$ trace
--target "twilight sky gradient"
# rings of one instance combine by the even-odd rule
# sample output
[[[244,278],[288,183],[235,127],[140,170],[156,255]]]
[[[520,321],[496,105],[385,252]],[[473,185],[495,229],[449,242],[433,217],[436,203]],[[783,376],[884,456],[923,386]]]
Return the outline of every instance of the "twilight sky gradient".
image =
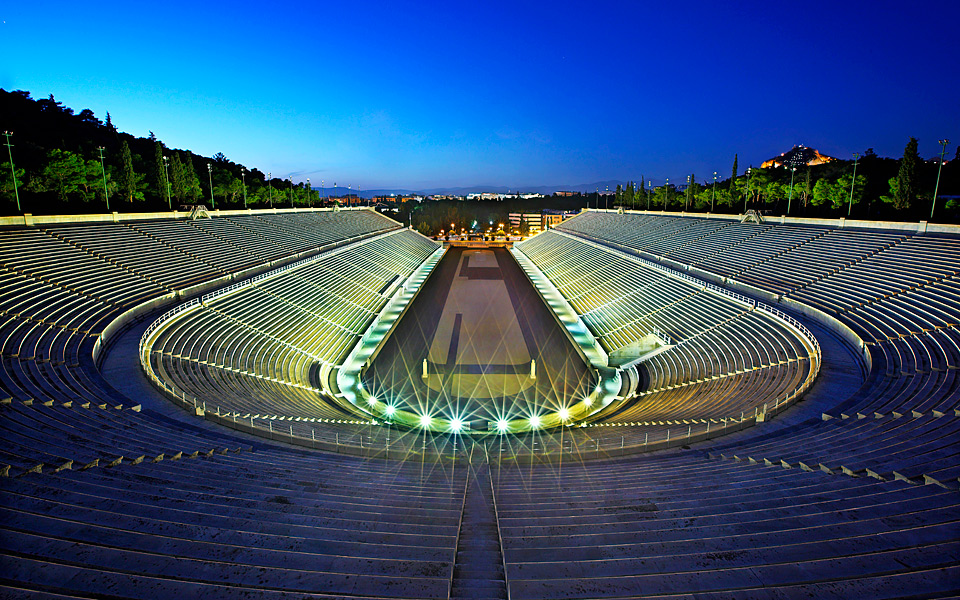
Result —
[[[491,185],[517,186],[576,184],[606,179],[683,179],[691,170],[701,179],[729,175],[735,151],[742,169],[802,143],[843,159],[872,146],[881,155],[899,157],[910,134],[919,138],[921,156],[933,156],[942,137],[960,144],[960,2],[661,2],[447,2],[97,2],[6,2],[0,10],[0,88],[29,90],[36,98],[50,94],[74,109],[90,108],[102,119],[108,110],[119,129],[140,136],[151,130],[169,146],[209,155],[221,151],[233,160],[283,177],[374,188]]]

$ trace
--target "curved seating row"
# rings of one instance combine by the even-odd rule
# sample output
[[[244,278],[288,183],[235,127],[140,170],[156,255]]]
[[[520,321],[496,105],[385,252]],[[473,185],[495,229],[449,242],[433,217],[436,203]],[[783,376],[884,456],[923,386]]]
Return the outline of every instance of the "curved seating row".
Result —
[[[640,457],[588,463],[569,461],[558,467],[492,466],[511,598],[649,598],[906,597],[914,594],[945,595],[956,591],[957,579],[955,521],[960,512],[960,499],[955,491],[821,472],[731,460],[713,459],[691,452],[678,455]]]
[[[150,348],[150,360],[155,372],[179,393],[207,403],[207,408],[244,419],[263,417],[281,421],[295,433],[315,440],[316,419],[355,419],[325,399],[311,380],[321,363],[340,364],[395,290],[438,246],[413,231],[406,230],[366,241],[231,292],[205,301],[201,307],[162,330]]]
[[[711,257],[734,256],[733,251],[748,256],[739,267],[722,271],[732,281],[741,282],[812,306],[837,318],[859,334],[871,352],[874,367],[861,388],[849,398],[840,398],[824,416],[810,415],[803,428],[785,430],[765,437],[762,443],[717,443],[723,454],[791,464],[800,457],[808,464],[833,469],[848,465],[851,473],[869,472],[890,479],[895,471],[913,483],[934,482],[955,489],[960,474],[953,467],[958,461],[951,417],[960,405],[960,241],[954,236],[920,236],[897,233],[826,229],[799,245],[796,241],[810,235],[808,228],[745,224],[741,227],[763,227],[762,232],[742,240],[729,249],[716,251]],[[648,215],[585,213],[563,224],[560,229],[638,251],[640,247],[626,231],[652,228],[661,218]],[[654,383],[664,380],[663,358],[657,357]],[[687,264],[710,270],[709,261],[689,260]],[[717,230],[718,234],[741,224],[731,224]],[[804,450],[821,436],[825,441]],[[698,357],[710,356],[701,349],[696,349]],[[696,358],[688,358],[687,364],[697,365]]]
[[[804,384],[816,364],[811,352],[799,338],[779,322],[750,305],[642,263],[623,253],[549,230],[516,246],[535,263],[565,296],[608,353],[633,344],[653,333],[665,334],[675,346],[639,364],[645,372],[646,389],[617,408],[616,416],[603,419],[608,423],[649,422],[641,432],[647,441],[661,420],[696,420],[698,432],[706,430],[708,421],[754,413],[765,404],[776,405]],[[637,443],[640,430],[624,432],[624,442]]]

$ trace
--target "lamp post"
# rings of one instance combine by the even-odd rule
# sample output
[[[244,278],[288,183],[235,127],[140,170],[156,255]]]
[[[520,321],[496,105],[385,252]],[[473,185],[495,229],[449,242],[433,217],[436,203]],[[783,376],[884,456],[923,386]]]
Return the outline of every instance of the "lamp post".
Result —
[[[8,154],[10,162],[12,178],[13,182],[17,207],[17,211],[20,212],[21,208],[19,198],[14,163],[12,157],[12,145],[9,140],[9,139],[12,134],[10,131],[5,131],[4,134],[6,138],[6,145],[8,148]]]
[[[245,183],[245,167],[241,167],[241,174],[243,191],[244,205],[245,209],[247,205],[247,193]]]
[[[689,200],[691,192],[691,179],[690,175],[687,175],[687,188],[685,191],[685,205],[684,212],[687,212],[689,209]]]
[[[311,187],[310,180],[308,177],[306,180],[306,196],[309,202],[311,208],[313,207],[312,198],[312,191]]]
[[[939,185],[939,181],[946,147],[949,143],[948,139],[938,140],[938,142],[942,147],[940,159],[940,163],[938,167],[938,171],[934,194],[931,209],[930,220],[932,221],[935,208]]]
[[[605,210],[609,210],[609,186],[606,186],[605,191]]]
[[[664,191],[665,189],[664,196],[664,205],[663,210],[666,211],[668,207],[669,199],[669,178],[666,178],[665,182]]]
[[[654,190],[652,180],[647,182],[649,188],[649,192],[646,194],[647,200],[647,206],[646,210],[649,211],[650,209],[650,200]]]
[[[269,203],[271,209],[272,207],[272,173],[268,172],[267,180],[268,186],[268,191]]]
[[[744,214],[746,214],[748,203],[750,192],[750,180],[748,176],[744,191],[745,192],[744,207]],[[748,168],[747,173],[749,175],[750,170]]]
[[[167,194],[168,204],[168,209],[172,211],[172,206],[170,185],[169,174],[169,157],[163,156],[164,165],[165,171],[165,185]]]
[[[711,213],[714,212],[715,199],[715,195],[717,182],[717,172],[713,172],[713,178],[714,182],[713,186],[711,202]]]
[[[794,182],[794,177],[796,169],[794,165],[791,169],[791,180],[789,192],[788,197],[788,201],[787,216],[789,216],[791,208],[792,201],[792,197]]]
[[[851,183],[851,187],[849,200],[848,205],[848,217],[850,217],[852,209],[852,203],[854,191],[855,184],[856,170],[859,154],[854,152],[855,164],[854,163],[853,177]]]
[[[103,156],[104,147],[101,146],[97,148],[99,152],[100,158],[102,175],[104,191],[105,198],[107,211],[110,211],[109,203],[109,199],[105,175],[104,159]]]
[[[212,181],[212,164],[208,162],[208,178],[210,187],[212,207],[215,211],[215,202],[213,186]]]

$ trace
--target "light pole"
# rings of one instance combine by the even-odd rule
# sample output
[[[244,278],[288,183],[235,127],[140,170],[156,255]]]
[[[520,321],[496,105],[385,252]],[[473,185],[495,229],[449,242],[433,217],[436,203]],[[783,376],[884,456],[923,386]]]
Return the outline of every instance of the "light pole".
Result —
[[[789,192],[788,197],[788,201],[787,216],[789,216],[791,208],[792,201],[792,197],[794,182],[794,177],[796,169],[794,165],[791,169],[791,180]]]
[[[647,182],[649,188],[649,192],[646,194],[647,204],[646,210],[649,211],[650,209],[650,200],[654,190],[652,180]]]
[[[308,177],[306,180],[306,190],[307,198],[309,201],[311,209],[313,207],[312,198],[312,191],[311,187],[310,180]]]
[[[165,171],[165,186],[167,194],[168,204],[168,210],[172,211],[172,206],[170,185],[169,174],[169,157],[163,155],[163,159]]]
[[[321,180],[321,196],[325,202],[325,181],[323,180]]]
[[[104,159],[103,156],[104,147],[101,146],[97,148],[99,151],[101,166],[103,183],[106,206],[108,213],[110,210],[109,203],[109,199],[106,182],[105,175]]]
[[[241,174],[243,191],[244,205],[245,209],[247,205],[247,192],[245,184],[245,167],[241,167]]]
[[[664,196],[664,206],[663,210],[666,211],[668,207],[669,199],[669,178],[666,178],[665,182],[664,191],[665,189]]]
[[[4,134],[6,137],[6,145],[8,148],[8,153],[10,162],[14,188],[17,207],[17,211],[20,212],[21,210],[18,192],[14,163],[12,157],[12,145],[9,140],[9,139],[12,134],[10,131],[5,131]]]
[[[208,162],[208,176],[210,188],[212,207],[215,211],[215,202],[213,186],[212,181],[212,164]]]
[[[605,191],[605,210],[609,210],[609,186],[606,186]]]
[[[713,186],[711,202],[711,213],[714,212],[715,199],[715,195],[717,182],[717,172],[713,172],[713,178],[714,182]]]
[[[949,143],[949,139],[938,140],[938,142],[942,147],[940,159],[940,163],[938,167],[938,172],[931,209],[930,220],[932,221],[935,208],[939,185],[939,181],[946,147]]]
[[[854,191],[855,184],[856,170],[859,154],[854,152],[855,161],[853,173],[853,177],[851,183],[851,187],[849,200],[848,207],[848,217],[850,217],[852,209],[852,203]]]
[[[689,174],[686,179],[687,179],[687,188],[685,191],[685,205],[684,212],[687,212],[689,209],[689,200],[691,192],[691,178]]]
[[[269,203],[271,209],[272,207],[272,173],[268,172],[267,180],[268,186],[268,191]]]
[[[748,176],[746,183],[745,188],[744,210],[744,214],[746,214],[748,203],[750,192],[750,180]],[[748,168],[747,173],[749,175],[750,170]]]

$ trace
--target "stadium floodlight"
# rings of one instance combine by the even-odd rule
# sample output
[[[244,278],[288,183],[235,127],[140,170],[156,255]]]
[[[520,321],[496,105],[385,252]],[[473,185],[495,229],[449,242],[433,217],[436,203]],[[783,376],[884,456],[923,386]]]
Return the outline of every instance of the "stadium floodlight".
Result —
[[[939,164],[934,194],[933,197],[930,215],[930,219],[932,222],[935,209],[939,186],[940,178],[946,146],[950,143],[948,139],[937,140],[942,147]]]
[[[591,397],[588,397],[583,400],[583,404],[588,407],[592,405],[593,401]]]
[[[420,415],[419,423],[421,427],[425,428],[429,428],[432,422],[432,418],[428,414]]]
[[[562,408],[558,411],[558,415],[561,421],[566,421],[569,417],[569,411],[566,407]]]
[[[713,186],[711,202],[711,214],[714,210],[715,204],[715,199],[717,179],[718,175],[716,171],[713,174],[714,185]]]
[[[369,396],[367,400],[368,405],[373,406],[377,403],[377,399],[373,396]]]
[[[529,418],[530,427],[535,429],[540,427],[541,423],[541,419],[539,415],[534,415]]]
[[[165,179],[165,184],[166,192],[168,203],[168,209],[172,212],[172,205],[170,189],[169,168],[169,156],[163,156]]]
[[[464,427],[464,423],[462,419],[454,417],[450,422],[450,428],[452,432],[456,433],[460,433]]]
[[[395,406],[391,404],[387,404],[384,409],[384,413],[389,417],[393,416],[394,415],[396,411],[396,407]]]
[[[504,419],[499,419],[496,423],[496,427],[498,432],[502,434],[507,432],[509,425],[508,421]]]
[[[212,180],[212,164],[208,162],[207,168],[208,166],[208,175],[211,195],[211,199],[212,207],[215,211],[216,207],[215,206],[215,201]]]
[[[790,170],[791,170],[791,181],[789,191],[788,203],[787,212],[787,216],[789,216],[791,208],[792,202],[792,197],[794,189],[794,177],[796,169],[796,166],[792,166]]]
[[[99,151],[99,156],[101,164],[101,168],[103,181],[104,194],[106,203],[106,207],[108,212],[110,211],[109,202],[109,196],[107,188],[107,184],[105,174],[105,170],[103,152],[105,148],[101,146],[97,148]]]
[[[8,149],[9,162],[11,167],[11,172],[17,207],[17,213],[21,212],[21,208],[19,198],[18,187],[12,154],[12,145],[10,142],[10,136],[13,135],[11,131],[5,131],[3,135],[6,137],[6,145]]]
[[[856,171],[859,155],[858,153],[854,153],[853,155],[855,159],[853,173],[853,177],[851,183],[850,195],[849,199],[848,208],[848,217],[850,217],[852,209],[852,204],[854,192],[855,181],[856,175]]]

